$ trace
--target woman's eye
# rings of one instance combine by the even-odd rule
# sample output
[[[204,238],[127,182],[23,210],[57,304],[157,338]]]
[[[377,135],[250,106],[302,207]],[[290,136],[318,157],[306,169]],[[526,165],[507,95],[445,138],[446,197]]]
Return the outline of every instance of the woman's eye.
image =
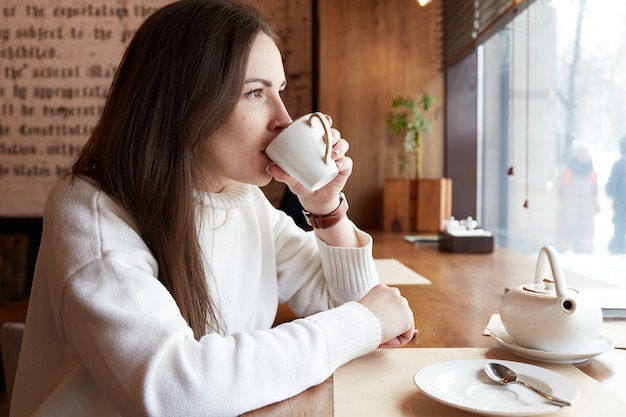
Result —
[[[249,98],[257,98],[261,97],[262,91],[261,89],[257,89],[246,93],[246,96]]]

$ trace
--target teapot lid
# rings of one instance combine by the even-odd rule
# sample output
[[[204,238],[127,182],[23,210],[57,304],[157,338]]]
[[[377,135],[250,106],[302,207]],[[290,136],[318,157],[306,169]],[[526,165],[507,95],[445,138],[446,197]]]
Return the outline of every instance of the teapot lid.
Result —
[[[550,278],[544,278],[541,283],[528,284],[523,286],[523,290],[526,291],[542,295],[556,295],[556,291],[555,284],[554,280]],[[566,288],[570,291],[578,292],[578,290],[571,288]]]

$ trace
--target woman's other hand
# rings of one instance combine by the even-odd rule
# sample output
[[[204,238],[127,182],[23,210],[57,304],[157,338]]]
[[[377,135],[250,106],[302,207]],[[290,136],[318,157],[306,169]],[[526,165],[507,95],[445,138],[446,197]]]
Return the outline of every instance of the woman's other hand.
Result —
[[[407,300],[403,297],[398,289],[381,284],[369,291],[359,302],[371,311],[379,321],[381,329],[381,347],[399,347],[403,346],[413,339],[417,331],[415,328],[414,317]]]

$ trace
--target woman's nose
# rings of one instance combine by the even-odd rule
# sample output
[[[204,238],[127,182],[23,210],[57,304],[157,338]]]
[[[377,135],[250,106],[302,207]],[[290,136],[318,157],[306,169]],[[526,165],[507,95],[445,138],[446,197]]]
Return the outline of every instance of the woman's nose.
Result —
[[[284,104],[281,100],[277,108],[275,116],[272,121],[270,128],[271,130],[280,131],[284,129],[293,121],[288,112]]]

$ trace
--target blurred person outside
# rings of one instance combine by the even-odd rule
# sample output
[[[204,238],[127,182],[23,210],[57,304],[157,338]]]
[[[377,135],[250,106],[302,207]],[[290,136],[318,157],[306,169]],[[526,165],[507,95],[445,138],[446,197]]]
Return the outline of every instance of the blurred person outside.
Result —
[[[588,147],[584,143],[576,142],[572,146],[571,156],[568,161],[567,166],[561,177],[558,189],[559,203],[557,225],[558,249],[563,252],[570,251],[578,253],[590,253],[594,251],[595,215],[599,210],[597,198],[598,189],[597,176]]]
[[[626,160],[626,136],[620,140],[620,149],[621,157],[613,165],[606,187],[607,194],[613,201],[613,216],[614,232],[613,236],[609,242],[608,246],[609,252],[617,254],[626,253]]]

